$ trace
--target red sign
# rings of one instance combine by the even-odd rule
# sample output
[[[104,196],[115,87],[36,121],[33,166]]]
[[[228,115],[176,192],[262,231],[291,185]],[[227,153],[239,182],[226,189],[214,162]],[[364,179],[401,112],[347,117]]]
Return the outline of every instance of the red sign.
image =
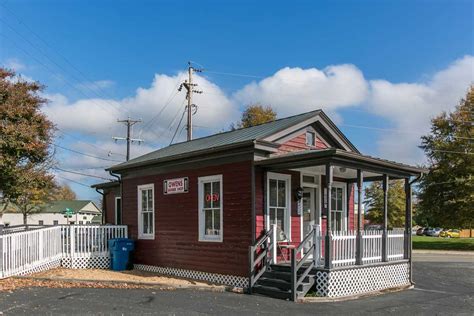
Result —
[[[206,202],[211,202],[209,201],[215,202],[219,201],[219,194],[217,193],[213,193],[215,194],[206,194],[206,198],[205,196]]]
[[[188,191],[188,177],[182,177],[184,178],[179,178],[164,180],[163,188],[164,192],[164,194],[168,194],[187,193]]]

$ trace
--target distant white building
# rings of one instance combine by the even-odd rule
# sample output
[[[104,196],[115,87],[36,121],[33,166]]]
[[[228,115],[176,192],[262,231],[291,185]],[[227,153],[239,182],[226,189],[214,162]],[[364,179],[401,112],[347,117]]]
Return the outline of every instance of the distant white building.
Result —
[[[81,224],[101,224],[101,220],[102,218],[100,209],[91,200],[63,200],[49,203],[42,208],[39,212],[28,215],[27,220],[27,224],[32,225],[52,225]],[[1,221],[6,226],[10,226],[23,225],[23,215],[14,205],[10,205],[2,217]],[[69,218],[65,215],[67,209],[69,209],[72,214]]]

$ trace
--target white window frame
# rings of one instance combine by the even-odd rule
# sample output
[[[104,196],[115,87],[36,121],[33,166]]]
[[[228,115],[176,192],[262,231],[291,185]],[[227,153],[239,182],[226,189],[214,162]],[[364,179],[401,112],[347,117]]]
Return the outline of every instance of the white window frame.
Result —
[[[316,146],[316,133],[314,131],[310,130],[306,130],[305,137],[305,142],[307,146],[314,147]],[[313,138],[313,143],[311,144],[308,143],[308,134],[311,134]]]
[[[267,173],[266,194],[266,216],[265,214],[266,229],[269,230],[270,228],[270,188],[269,190],[270,184],[270,180],[275,180],[286,181],[287,185],[286,186],[286,206],[284,211],[285,223],[284,231],[288,239],[283,241],[290,241],[290,243],[292,239],[291,232],[291,175],[287,174],[284,174],[269,172]]]
[[[137,207],[138,213],[138,239],[145,239],[154,240],[155,238],[155,230],[156,232],[155,223],[155,195],[154,184],[147,184],[143,185],[138,185],[137,188],[137,195],[138,209]],[[141,191],[146,190],[150,190],[151,188],[152,194],[152,199],[153,197],[152,204],[152,218],[153,218],[152,222],[153,226],[152,233],[144,234],[143,232],[143,228],[142,205],[142,196]]]
[[[198,229],[199,233],[198,240],[200,242],[223,242],[223,194],[223,178],[222,173],[218,175],[206,176],[198,178]],[[219,235],[205,235],[205,216],[203,208],[204,203],[203,202],[204,183],[212,182],[216,182],[220,182],[220,227],[221,227]]]
[[[341,188],[342,190],[342,218],[342,226],[343,230],[347,231],[348,229],[347,207],[347,187],[345,182],[338,182],[334,181],[332,185],[332,188]],[[332,209],[331,211],[330,209],[329,216],[331,216]]]
[[[118,201],[120,198],[121,211],[122,214],[121,215],[123,216],[122,207],[122,202],[121,197],[117,196],[119,197],[115,197],[114,202],[115,211],[114,213],[115,215],[114,222],[117,226],[118,225],[123,223],[123,217],[121,219],[122,219],[121,223],[118,223],[117,218],[118,218],[117,214],[118,216],[117,207],[117,199]]]

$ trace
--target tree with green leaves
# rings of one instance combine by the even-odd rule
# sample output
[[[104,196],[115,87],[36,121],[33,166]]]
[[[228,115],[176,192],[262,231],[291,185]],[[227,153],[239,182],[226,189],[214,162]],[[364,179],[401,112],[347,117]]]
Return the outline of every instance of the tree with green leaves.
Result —
[[[420,217],[424,218],[429,225],[451,228],[470,228],[474,222],[474,87],[471,86],[465,99],[461,100],[452,113],[444,112],[433,119],[430,134],[422,137],[422,147],[429,161],[429,173],[420,182],[419,207]]]
[[[388,197],[388,211],[387,215],[388,221],[387,226],[390,228],[395,228],[404,227],[405,223],[405,203],[406,199],[403,180],[389,180]],[[384,202],[383,185],[381,181],[375,181],[365,188],[365,199],[366,209],[367,209],[365,218],[370,220],[371,224],[383,224],[384,208]]]
[[[51,165],[53,152],[51,148],[51,141],[53,136],[54,126],[39,109],[47,102],[39,95],[44,87],[35,82],[28,82],[18,77],[14,72],[0,68],[0,189],[2,196],[0,218],[10,201],[17,202],[20,197],[29,193],[32,183],[44,181],[47,177],[47,173]]]
[[[232,124],[231,127],[232,130],[240,128],[245,128],[273,121],[276,119],[277,115],[275,111],[269,106],[264,106],[258,103],[256,104],[247,106],[242,114],[241,121],[236,124],[237,125]]]

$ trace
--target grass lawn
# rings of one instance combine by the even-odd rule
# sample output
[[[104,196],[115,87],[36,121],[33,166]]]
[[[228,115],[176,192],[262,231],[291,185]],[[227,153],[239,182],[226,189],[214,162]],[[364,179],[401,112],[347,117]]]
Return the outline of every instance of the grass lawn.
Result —
[[[441,250],[467,250],[474,251],[474,238],[442,238],[438,237],[418,236],[412,236],[413,244],[413,249],[418,249]]]

